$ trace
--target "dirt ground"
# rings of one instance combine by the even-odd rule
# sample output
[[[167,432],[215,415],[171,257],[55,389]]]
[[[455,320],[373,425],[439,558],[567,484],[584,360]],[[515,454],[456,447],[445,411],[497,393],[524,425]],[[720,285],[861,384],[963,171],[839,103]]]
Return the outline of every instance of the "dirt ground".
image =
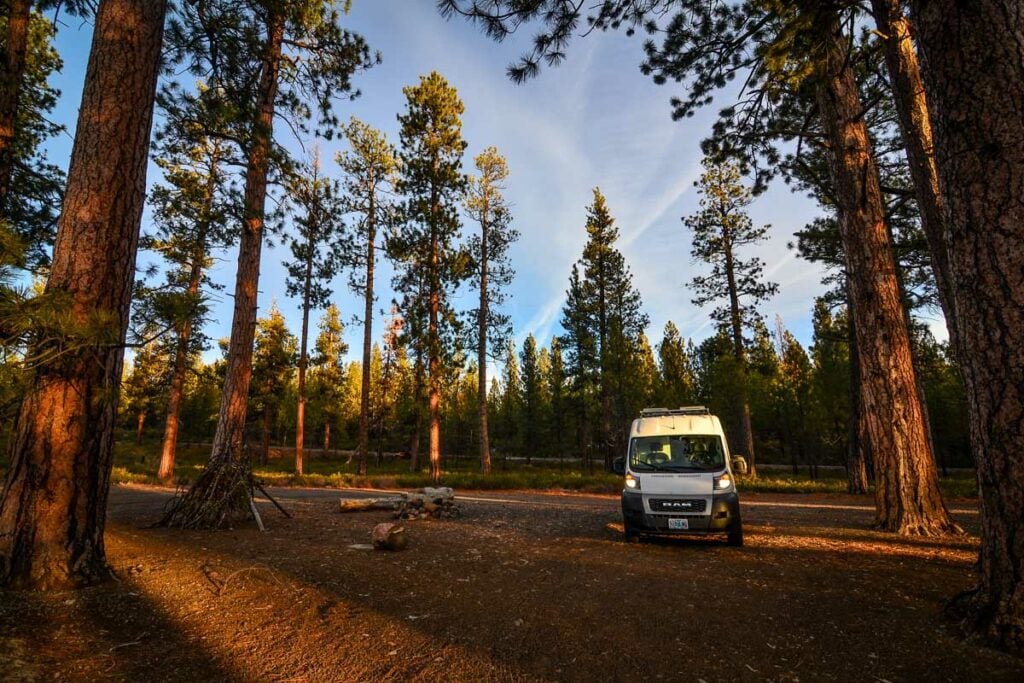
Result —
[[[160,489],[124,485],[113,490],[106,544],[121,583],[56,595],[0,592],[0,680],[251,681],[564,680],[939,681],[1024,680],[1024,661],[961,639],[940,614],[945,599],[969,586],[978,543],[974,536],[942,541],[902,539],[870,531],[870,500],[845,496],[754,494],[742,496],[747,546],[733,549],[719,540],[672,539],[629,544],[610,526],[620,521],[617,497],[461,492],[462,519],[408,522],[409,549],[396,553],[365,550],[373,524],[389,519],[389,512],[338,513],[336,500],[348,491],[274,489],[294,517],[286,520],[264,502],[259,506],[269,528],[265,534],[250,526],[222,532],[186,532],[149,529],[169,494]],[[969,502],[954,505],[960,523],[976,533],[979,517]]]

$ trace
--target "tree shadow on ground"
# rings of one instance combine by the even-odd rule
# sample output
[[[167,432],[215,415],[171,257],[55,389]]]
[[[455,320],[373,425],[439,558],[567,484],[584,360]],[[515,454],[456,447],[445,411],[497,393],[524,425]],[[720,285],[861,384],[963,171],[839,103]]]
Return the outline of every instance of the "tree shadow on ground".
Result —
[[[864,547],[823,547],[784,528],[771,532],[778,545],[760,546],[755,532],[746,548],[729,548],[718,540],[682,538],[629,545],[604,527],[616,511],[506,508],[466,505],[464,519],[411,523],[410,550],[393,554],[352,550],[388,512],[338,515],[326,499],[291,506],[295,519],[281,519],[265,504],[270,531],[262,535],[249,525],[222,532],[138,531],[145,505],[113,509],[119,522],[112,530],[118,555],[133,558],[154,554],[177,576],[177,588],[146,574],[131,580],[134,588],[170,609],[183,609],[210,650],[244,676],[365,679],[454,678],[599,680],[654,678],[845,678],[914,678],[932,674],[956,680],[983,673],[990,679],[1013,680],[1014,664],[942,633],[938,611],[945,596],[970,580],[963,567],[934,561],[921,555],[899,556]],[[240,572],[223,593],[212,597],[203,572],[208,565],[226,577]],[[251,651],[236,644],[242,633],[257,633],[260,641]],[[261,667],[270,658],[276,661],[273,671]],[[156,511],[166,495],[153,497]]]
[[[215,681],[231,680],[234,676],[199,641],[183,632],[168,616],[164,609],[117,580],[102,585],[59,593],[39,593],[24,591],[1,591],[0,597],[0,677],[4,680],[51,680],[55,679],[88,680],[106,679],[132,681],[190,680]]]

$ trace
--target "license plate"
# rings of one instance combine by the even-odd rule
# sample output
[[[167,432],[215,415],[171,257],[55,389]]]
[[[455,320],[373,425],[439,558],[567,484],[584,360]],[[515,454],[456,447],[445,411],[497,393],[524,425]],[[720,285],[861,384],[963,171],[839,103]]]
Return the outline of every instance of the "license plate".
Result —
[[[671,530],[688,530],[688,519],[684,518],[670,518],[668,521],[668,528]]]

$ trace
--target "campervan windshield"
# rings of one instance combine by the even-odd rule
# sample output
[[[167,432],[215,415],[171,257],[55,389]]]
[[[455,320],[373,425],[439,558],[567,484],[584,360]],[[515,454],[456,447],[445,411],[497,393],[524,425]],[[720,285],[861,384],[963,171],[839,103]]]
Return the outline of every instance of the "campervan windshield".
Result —
[[[630,449],[630,469],[637,472],[666,471],[713,471],[722,469],[725,465],[724,449],[720,435],[698,435],[688,434],[682,435],[648,436],[632,438]]]

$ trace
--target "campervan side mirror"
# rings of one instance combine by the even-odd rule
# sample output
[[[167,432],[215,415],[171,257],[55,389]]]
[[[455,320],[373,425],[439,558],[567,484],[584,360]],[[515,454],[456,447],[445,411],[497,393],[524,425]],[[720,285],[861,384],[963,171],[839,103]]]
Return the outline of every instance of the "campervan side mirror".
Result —
[[[612,464],[612,468],[613,472],[619,475],[625,475],[625,461],[624,457],[619,457],[614,460]]]
[[[748,466],[745,458],[741,455],[733,455],[731,459],[731,468],[736,474],[743,475],[748,475]]]

